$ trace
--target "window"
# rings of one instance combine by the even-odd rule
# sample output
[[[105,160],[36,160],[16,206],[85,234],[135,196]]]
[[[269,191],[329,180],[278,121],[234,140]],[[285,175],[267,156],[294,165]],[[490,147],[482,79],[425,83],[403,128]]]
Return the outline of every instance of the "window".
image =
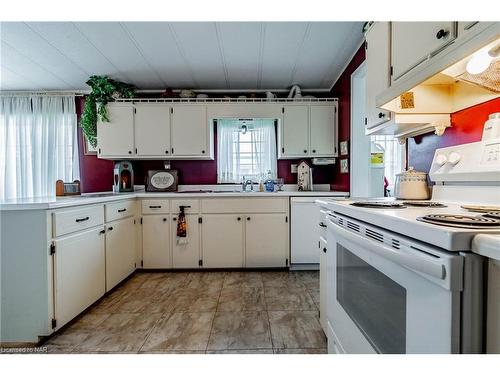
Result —
[[[273,178],[276,177],[277,166],[276,147],[276,136],[274,120],[270,119],[253,119],[249,120],[227,119],[220,119],[217,123],[218,151],[217,155],[218,183],[240,183],[243,177],[257,182],[262,175],[267,176],[268,171],[271,171]]]
[[[392,136],[376,135],[378,136],[372,136],[372,142],[381,147],[384,151],[384,166],[385,168],[384,175],[387,179],[389,184],[388,188],[392,193],[394,190],[395,178],[396,174],[400,173],[404,169],[405,165],[405,146],[400,144],[399,141]]]
[[[72,181],[79,178],[79,170],[77,140],[77,122],[74,96],[37,95],[33,96],[6,95],[0,97],[0,199],[25,198],[34,197],[55,196],[55,180]]]

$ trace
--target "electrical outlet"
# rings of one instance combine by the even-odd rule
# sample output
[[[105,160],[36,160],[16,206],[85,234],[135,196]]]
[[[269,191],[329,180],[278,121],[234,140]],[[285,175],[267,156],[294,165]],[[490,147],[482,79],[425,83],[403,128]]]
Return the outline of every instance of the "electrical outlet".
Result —
[[[292,175],[293,173],[297,173],[297,164],[291,164],[291,171]]]

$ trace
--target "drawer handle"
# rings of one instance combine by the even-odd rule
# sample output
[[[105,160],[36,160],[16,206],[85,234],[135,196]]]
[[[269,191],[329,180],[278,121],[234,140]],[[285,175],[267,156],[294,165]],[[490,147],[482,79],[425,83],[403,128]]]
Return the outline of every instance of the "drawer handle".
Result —
[[[150,205],[149,207],[150,209],[154,209],[161,208],[161,205]]]
[[[328,226],[322,222],[321,223],[320,221],[319,226],[322,227],[326,228]]]
[[[124,208],[123,209],[119,209],[118,211],[119,213],[124,212],[128,209]]]
[[[189,205],[180,205],[179,208],[185,208],[183,209],[191,208],[191,206]]]
[[[88,216],[83,218],[77,219],[74,221],[78,222],[83,222],[89,220],[89,217]]]

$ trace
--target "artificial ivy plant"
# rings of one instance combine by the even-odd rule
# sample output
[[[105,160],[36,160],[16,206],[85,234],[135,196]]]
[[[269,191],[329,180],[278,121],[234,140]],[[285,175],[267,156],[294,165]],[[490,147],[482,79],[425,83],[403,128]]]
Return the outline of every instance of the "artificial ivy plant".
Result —
[[[129,84],[114,80],[106,76],[102,76],[92,75],[86,83],[91,87],[91,92],[86,98],[81,121],[81,127],[85,137],[94,148],[97,144],[97,121],[109,122],[109,120],[106,108],[106,104],[113,101],[117,98],[121,97],[128,98],[134,97],[135,93],[135,87]]]

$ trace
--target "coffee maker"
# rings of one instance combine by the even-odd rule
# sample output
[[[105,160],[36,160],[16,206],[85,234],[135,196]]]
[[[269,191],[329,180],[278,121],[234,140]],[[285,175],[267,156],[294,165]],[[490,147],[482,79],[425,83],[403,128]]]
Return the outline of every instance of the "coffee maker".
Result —
[[[113,190],[116,194],[116,192],[134,192],[134,177],[133,168],[131,163],[127,161],[121,161],[115,163],[114,170],[114,183]]]

